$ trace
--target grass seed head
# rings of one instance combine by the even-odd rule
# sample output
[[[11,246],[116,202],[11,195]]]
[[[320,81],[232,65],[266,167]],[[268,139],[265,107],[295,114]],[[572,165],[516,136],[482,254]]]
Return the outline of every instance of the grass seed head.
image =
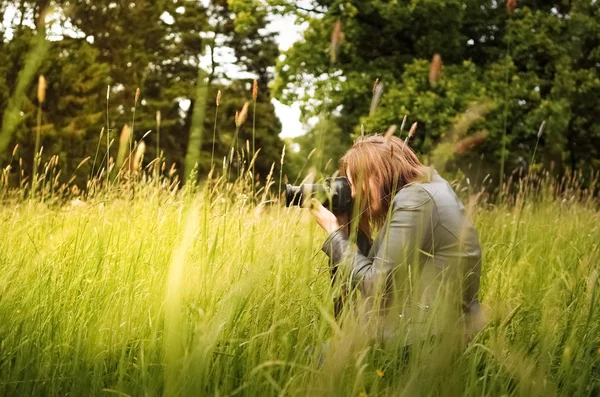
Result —
[[[45,77],[42,75],[40,75],[38,81],[38,88],[37,93],[38,103],[42,104],[45,100],[46,92],[47,85]]]
[[[220,104],[222,96],[221,90],[218,90],[216,98],[216,105],[217,107],[221,105]]]
[[[540,139],[543,133],[543,131],[545,127],[546,121],[544,120],[541,124],[538,131],[537,136],[538,139]]]
[[[127,144],[130,138],[131,134],[131,129],[128,124],[125,124],[122,129],[120,136],[120,145],[124,145]]]
[[[139,100],[140,94],[140,89],[139,86],[136,90],[134,103],[137,104]]]
[[[133,168],[134,172],[139,171],[143,158],[146,149],[146,145],[144,141],[141,141],[138,146],[135,154],[133,164]]]
[[[407,119],[407,115],[406,114],[403,118],[400,129],[401,133],[403,131],[406,124]]]
[[[258,83],[256,79],[253,81],[252,92],[252,98],[255,102],[257,100],[258,94]]]
[[[416,122],[414,122],[411,127],[409,131],[408,136],[410,138],[412,138],[416,131],[418,123]]]
[[[389,127],[384,136],[384,137],[387,143],[391,137],[392,136],[393,136],[397,128],[398,127],[394,124]]]
[[[374,114],[380,102],[384,89],[384,84],[382,83],[377,82],[377,86],[374,86],[374,91],[370,107],[370,115]]]
[[[506,6],[508,15],[509,14],[512,14],[515,10],[517,6],[517,0],[507,0]]]
[[[430,67],[429,76],[429,80],[431,87],[435,87],[437,84],[440,78],[441,73],[442,61],[440,54],[437,53],[433,55],[432,61]]]
[[[337,20],[335,24],[332,32],[330,52],[330,59],[331,63],[335,63],[337,59],[338,52],[344,40],[344,34],[342,30],[342,24],[340,20]]]
[[[157,110],[156,115],[156,121],[157,125],[160,125],[161,123],[161,114],[160,110]]]
[[[466,137],[458,141],[454,146],[454,150],[453,150],[455,154],[461,154],[482,143],[486,139],[488,135],[488,131],[483,130],[477,132],[474,134]]]
[[[106,99],[109,100],[110,92],[110,85],[108,85],[107,88]]]
[[[248,114],[248,102],[245,102],[240,112],[236,112],[236,114],[235,123],[238,128],[245,122]]]

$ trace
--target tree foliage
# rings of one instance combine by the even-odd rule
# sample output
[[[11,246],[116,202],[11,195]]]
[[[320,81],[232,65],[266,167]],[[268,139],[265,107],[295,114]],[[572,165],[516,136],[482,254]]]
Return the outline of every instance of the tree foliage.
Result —
[[[461,115],[475,103],[492,105],[484,119],[472,123],[466,135],[487,130],[487,139],[476,148],[461,155],[458,163],[466,164],[484,156],[481,165],[496,177],[504,146],[507,172],[530,160],[541,121],[547,121],[536,161],[561,172],[566,166],[575,169],[598,169],[600,165],[600,101],[594,93],[600,88],[600,2],[587,0],[559,1],[521,0],[512,14],[504,2],[492,0],[388,0],[315,0],[303,10],[294,9],[292,2],[280,1],[278,5],[300,14],[309,23],[303,39],[287,51],[277,67],[276,96],[286,103],[301,101],[306,118],[325,115],[349,135],[356,136],[363,125],[367,132],[383,132],[392,124],[400,125],[404,115],[420,124],[412,146],[427,157],[437,144],[444,141]],[[337,21],[342,23],[344,39],[334,64],[330,59],[332,32]],[[384,87],[384,94],[375,114],[369,114],[373,83],[377,78]],[[438,81],[429,82],[433,54],[440,54],[443,61]]]
[[[258,160],[257,171],[264,175],[279,156],[281,145],[277,137],[281,125],[275,117],[268,86],[278,52],[273,35],[261,34],[267,22],[266,9],[260,2],[241,2],[222,0],[206,2],[104,0],[92,1],[45,0],[23,1],[17,6],[0,0],[0,10],[12,9],[16,16],[13,23],[0,29],[0,119],[4,119],[9,105],[16,92],[17,75],[27,66],[27,55],[39,24],[46,29],[42,37],[49,47],[48,56],[43,57],[26,83],[23,102],[18,111],[18,122],[5,150],[0,153],[2,164],[10,161],[13,146],[19,144],[19,156],[24,158],[25,175],[29,175],[33,148],[32,137],[36,127],[36,76],[43,74],[48,82],[47,99],[43,105],[42,128],[42,145],[47,156],[59,153],[64,177],[68,179],[81,161],[100,150],[100,157],[107,152],[106,133],[114,143],[110,147],[110,157],[117,158],[119,134],[125,124],[132,124],[136,89],[140,88],[141,96],[135,110],[134,141],[145,140],[147,162],[156,157],[158,146],[169,164],[173,162],[183,178],[185,155],[192,164],[198,163],[199,175],[205,175],[210,168],[216,90],[221,89],[223,94],[218,123],[217,159],[230,151],[224,139],[235,131],[234,116],[242,102],[250,99],[250,86],[253,78],[258,79],[260,91],[257,106],[256,140],[269,145]],[[215,53],[231,52],[237,60],[235,68],[225,68]],[[206,86],[202,97],[204,117],[197,111],[194,125],[194,109],[198,110],[197,86]],[[91,173],[92,161],[88,161],[78,171],[81,182]],[[156,142],[156,111],[161,113],[160,142]],[[44,9],[50,15],[44,24],[39,17]],[[190,147],[191,130],[197,134]],[[246,125],[242,131],[244,139],[248,133]],[[99,139],[104,126],[104,138]],[[106,97],[110,85],[108,105]]]

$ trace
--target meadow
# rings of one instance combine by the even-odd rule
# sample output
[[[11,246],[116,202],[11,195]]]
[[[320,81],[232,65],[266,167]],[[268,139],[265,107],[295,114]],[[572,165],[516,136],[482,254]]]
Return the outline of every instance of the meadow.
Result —
[[[261,189],[252,201],[252,192],[221,180],[216,186],[190,187],[180,190],[157,187],[151,180],[138,182],[133,196],[127,186],[66,204],[5,194],[0,217],[0,396],[110,396],[204,396],[334,395],[345,396],[596,396],[600,394],[600,308],[598,271],[600,256],[600,214],[593,186],[587,190],[577,185],[578,175],[558,181],[546,174],[524,183],[512,182],[515,192],[494,200],[463,182],[454,184],[472,213],[484,252],[481,299],[490,311],[490,322],[458,355],[443,347],[415,347],[408,358],[369,344],[357,347],[348,342],[353,330],[334,322],[328,263],[320,248],[325,236],[304,209],[283,207],[276,195]]]
[[[478,396],[600,396],[600,216],[598,136],[599,2],[531,1],[480,2],[434,1],[310,1],[242,1],[48,2],[0,0],[4,20],[0,27],[0,104],[0,396],[351,396]],[[330,266],[321,246],[326,236],[305,208],[285,208],[280,193],[287,177],[332,174],[336,160],[358,134],[387,130],[386,137],[397,135],[453,184],[476,225],[483,253],[480,298],[487,318],[485,327],[465,342],[459,323],[408,347],[389,348],[366,338],[350,307],[336,320],[332,303],[339,291],[331,287]],[[274,100],[301,108],[306,135],[281,141],[282,123],[293,119],[276,111]],[[270,22],[282,22],[281,35],[302,26],[302,37],[285,50],[275,39]],[[403,135],[408,116],[413,127]]]

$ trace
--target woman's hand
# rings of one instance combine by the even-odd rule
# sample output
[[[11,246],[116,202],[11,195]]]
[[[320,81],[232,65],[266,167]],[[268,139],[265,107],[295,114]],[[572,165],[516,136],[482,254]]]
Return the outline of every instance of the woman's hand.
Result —
[[[312,206],[310,210],[311,213],[315,218],[318,224],[328,233],[330,233],[340,228],[340,224],[336,216],[319,202],[318,200],[314,199],[311,202]]]

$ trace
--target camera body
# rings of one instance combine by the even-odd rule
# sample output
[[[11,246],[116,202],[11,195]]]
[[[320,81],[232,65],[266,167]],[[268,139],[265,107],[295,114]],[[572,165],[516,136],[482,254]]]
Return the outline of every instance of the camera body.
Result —
[[[286,207],[293,206],[302,206],[308,200],[315,198],[319,200],[323,205],[331,209],[335,213],[351,212],[353,207],[353,201],[351,193],[351,188],[347,178],[343,177],[330,177],[326,179],[325,184],[305,184],[298,186],[286,185]]]

